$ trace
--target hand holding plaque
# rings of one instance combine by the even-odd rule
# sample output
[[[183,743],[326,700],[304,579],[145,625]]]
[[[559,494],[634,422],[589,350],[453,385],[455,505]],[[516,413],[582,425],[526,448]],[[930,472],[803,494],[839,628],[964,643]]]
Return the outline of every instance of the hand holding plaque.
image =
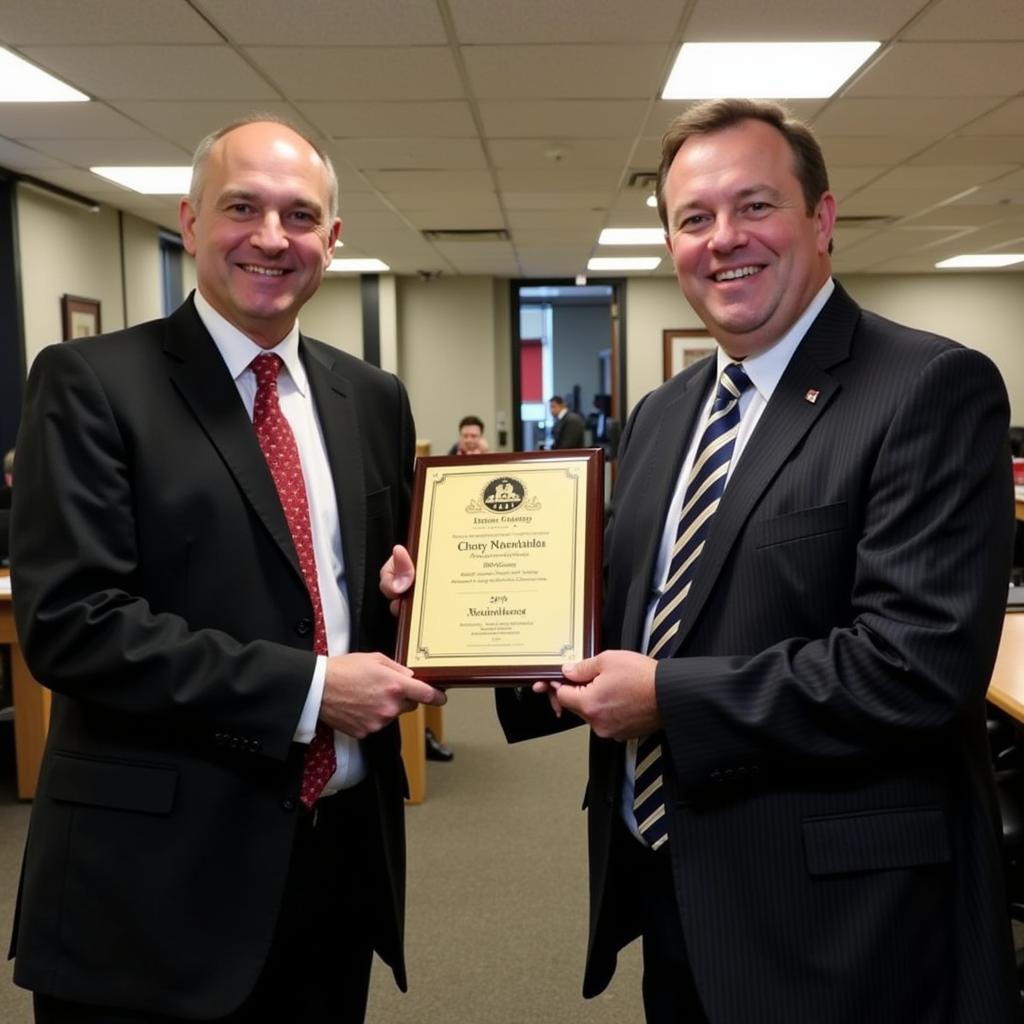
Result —
[[[561,678],[561,664],[591,656],[598,648],[603,496],[603,453],[599,448],[485,456],[424,458],[417,461],[409,549],[416,564],[416,583],[401,608],[397,658],[423,680],[466,685],[492,685]]]

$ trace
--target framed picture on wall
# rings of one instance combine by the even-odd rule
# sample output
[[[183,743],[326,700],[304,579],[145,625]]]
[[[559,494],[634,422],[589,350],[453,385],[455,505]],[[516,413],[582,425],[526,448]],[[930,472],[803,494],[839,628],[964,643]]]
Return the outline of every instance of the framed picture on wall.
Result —
[[[66,294],[61,297],[63,341],[100,334],[101,329],[100,301]]]
[[[714,351],[717,343],[704,327],[698,329],[664,329],[663,334],[663,379],[666,380]]]

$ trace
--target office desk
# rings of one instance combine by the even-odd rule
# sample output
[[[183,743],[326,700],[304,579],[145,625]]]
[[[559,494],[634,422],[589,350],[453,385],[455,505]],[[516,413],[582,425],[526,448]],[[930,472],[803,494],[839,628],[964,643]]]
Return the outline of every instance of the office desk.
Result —
[[[48,729],[51,700],[50,691],[39,685],[30,675],[19,646],[15,630],[11,597],[9,593],[0,593],[0,644],[10,647],[14,714],[15,746],[18,796],[22,799],[31,799],[35,793],[40,765]],[[8,570],[0,570],[0,576],[8,577]]]
[[[1024,725],[1024,612],[1012,612],[1005,615],[1001,641],[988,693],[989,700]]]

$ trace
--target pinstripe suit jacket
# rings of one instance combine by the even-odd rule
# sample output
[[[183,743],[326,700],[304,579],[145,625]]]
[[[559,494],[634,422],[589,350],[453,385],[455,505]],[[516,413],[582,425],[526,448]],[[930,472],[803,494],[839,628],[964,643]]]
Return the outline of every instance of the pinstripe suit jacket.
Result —
[[[1001,878],[1000,839],[984,729],[984,698],[1001,628],[1013,525],[1005,388],[992,362],[976,352],[861,311],[839,286],[796,351],[735,469],[710,533],[673,648],[658,666],[656,684],[668,752],[668,814],[675,894],[700,995],[713,1024],[1007,1023],[1018,1019],[1009,928]],[[684,450],[715,374],[712,358],[674,377],[638,404],[623,436],[615,501],[606,536],[605,646],[640,651],[656,550]],[[614,972],[616,950],[630,938],[609,845],[623,778],[623,745],[594,738],[588,791],[591,874],[591,934],[584,993],[597,994]],[[501,712],[510,740],[546,731],[539,705],[502,699]]]

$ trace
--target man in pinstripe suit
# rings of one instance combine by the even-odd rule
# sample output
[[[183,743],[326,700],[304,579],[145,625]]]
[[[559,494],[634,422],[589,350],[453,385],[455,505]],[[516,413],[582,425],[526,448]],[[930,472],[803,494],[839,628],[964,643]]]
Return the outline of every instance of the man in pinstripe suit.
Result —
[[[593,728],[589,785],[591,926],[584,995],[599,994],[613,975],[618,948],[643,937],[645,1010],[649,1022],[820,1024],[1004,1024],[1019,1018],[1000,862],[1000,838],[984,728],[984,698],[1000,635],[1012,533],[1007,395],[996,368],[981,353],[863,312],[830,276],[835,206],[821,152],[810,131],[772,104],[721,101],[692,108],[665,135],[658,194],[667,243],[683,293],[719,344],[718,354],[679,374],[638,403],[622,436],[619,477],[607,533],[604,653],[563,669],[567,682],[499,695],[499,711],[509,740],[527,739],[584,720]],[[663,621],[658,606],[692,497],[685,491],[720,373],[739,362],[745,379],[723,495],[712,514],[686,590]],[[660,739],[660,807],[639,824],[633,807],[637,740]],[[657,848],[642,837],[652,818],[667,826]]]

